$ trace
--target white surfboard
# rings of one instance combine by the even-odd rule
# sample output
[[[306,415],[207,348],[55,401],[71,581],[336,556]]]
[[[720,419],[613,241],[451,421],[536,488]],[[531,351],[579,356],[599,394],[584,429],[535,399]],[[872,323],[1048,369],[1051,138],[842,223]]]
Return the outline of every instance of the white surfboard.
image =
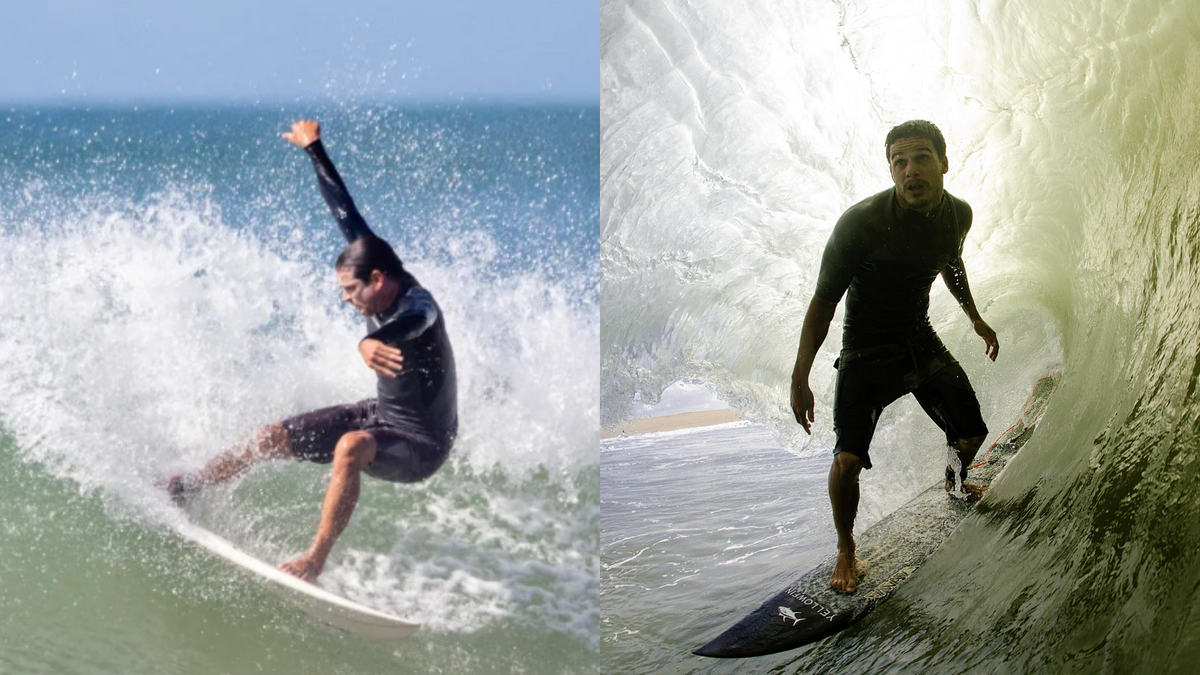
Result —
[[[187,540],[228,561],[266,582],[272,591],[294,604],[311,616],[329,625],[372,639],[396,641],[405,639],[419,628],[420,624],[363,606],[293,576],[242,551],[228,541],[190,522],[180,521],[174,525],[177,532]]]

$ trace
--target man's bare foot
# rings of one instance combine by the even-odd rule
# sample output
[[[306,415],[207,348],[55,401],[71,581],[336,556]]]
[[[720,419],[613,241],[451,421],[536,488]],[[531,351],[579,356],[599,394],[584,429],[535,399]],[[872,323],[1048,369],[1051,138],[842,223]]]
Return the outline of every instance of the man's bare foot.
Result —
[[[323,561],[318,562],[312,558],[309,554],[305,554],[285,563],[279,564],[279,569],[301,579],[309,583],[315,584],[317,578],[320,574],[323,568]]]
[[[839,551],[836,564],[830,580],[830,585],[835,591],[843,593],[854,593],[857,588],[857,577],[855,569],[855,556],[853,551]]]
[[[200,486],[192,479],[185,475],[175,475],[164,481],[158,481],[157,485],[163,489],[174,504],[181,509],[186,507],[187,501],[200,491]]]
[[[962,493],[954,493],[954,482],[950,480],[945,480],[945,487],[946,491],[956,498],[964,498],[960,495],[965,495],[965,500],[971,503],[979,501],[988,488],[985,486],[963,482],[962,484]]]

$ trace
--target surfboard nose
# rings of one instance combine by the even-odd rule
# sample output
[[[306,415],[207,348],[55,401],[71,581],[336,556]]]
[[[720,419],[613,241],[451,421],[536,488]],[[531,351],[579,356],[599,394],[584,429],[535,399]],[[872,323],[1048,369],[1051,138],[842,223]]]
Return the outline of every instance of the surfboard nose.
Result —
[[[838,594],[828,588],[828,577],[835,559],[831,558],[803,578],[805,585],[792,587],[776,595],[712,640],[691,653],[701,656],[716,658],[741,658],[767,655],[798,648],[829,636],[847,627],[859,613],[858,603],[874,603],[865,594],[850,596]]]

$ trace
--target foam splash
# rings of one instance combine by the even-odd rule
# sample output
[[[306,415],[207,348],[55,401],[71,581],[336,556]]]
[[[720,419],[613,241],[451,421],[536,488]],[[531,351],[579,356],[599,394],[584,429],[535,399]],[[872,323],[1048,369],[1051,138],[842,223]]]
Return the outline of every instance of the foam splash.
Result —
[[[100,492],[141,517],[154,518],[166,505],[152,483],[164,475],[196,466],[266,424],[308,409],[364,398],[374,393],[374,376],[362,364],[355,347],[363,331],[361,319],[340,305],[332,272],[299,249],[303,236],[272,246],[228,227],[213,205],[169,193],[137,206],[90,205],[51,223],[23,222],[0,231],[0,422],[23,456],[89,493]],[[596,479],[598,320],[594,306],[534,271],[498,277],[487,272],[487,235],[473,235],[473,241],[453,240],[447,264],[408,260],[409,267],[436,295],[446,315],[460,375],[460,434],[451,465],[427,485],[398,487],[403,500],[375,487],[378,510],[363,509],[357,524],[373,533],[366,541],[353,538],[330,567],[327,583],[374,606],[402,611],[438,630],[475,630],[497,619],[514,617],[591,639],[595,632],[594,537],[598,507],[585,493]],[[324,485],[308,479],[290,495],[303,517],[282,524],[284,545],[253,549],[263,555],[279,555],[311,534]],[[225,536],[253,545],[237,532],[270,520],[270,515],[248,513],[225,520]],[[312,468],[274,467],[250,475],[249,486],[295,474],[318,475]],[[255,508],[236,485],[223,492],[226,509]],[[491,507],[480,512],[453,496],[476,493]],[[509,530],[516,521],[538,530],[538,540]],[[543,612],[520,609],[530,604],[548,609]],[[401,522],[392,532],[380,524]]]

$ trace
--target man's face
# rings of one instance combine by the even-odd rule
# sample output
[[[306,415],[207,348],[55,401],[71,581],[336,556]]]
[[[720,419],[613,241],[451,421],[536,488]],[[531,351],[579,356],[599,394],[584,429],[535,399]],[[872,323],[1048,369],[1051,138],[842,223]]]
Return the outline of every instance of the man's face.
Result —
[[[890,170],[896,187],[895,192],[902,207],[920,212],[928,212],[940,204],[943,190],[943,176],[948,170],[948,162],[946,158],[939,158],[931,140],[916,138],[905,138],[893,142],[890,149]]]
[[[356,310],[365,315],[373,314],[379,311],[376,307],[376,296],[382,283],[383,275],[377,271],[372,271],[370,282],[365,282],[355,277],[352,270],[348,268],[337,268],[336,272],[342,295],[342,300],[352,305]]]

